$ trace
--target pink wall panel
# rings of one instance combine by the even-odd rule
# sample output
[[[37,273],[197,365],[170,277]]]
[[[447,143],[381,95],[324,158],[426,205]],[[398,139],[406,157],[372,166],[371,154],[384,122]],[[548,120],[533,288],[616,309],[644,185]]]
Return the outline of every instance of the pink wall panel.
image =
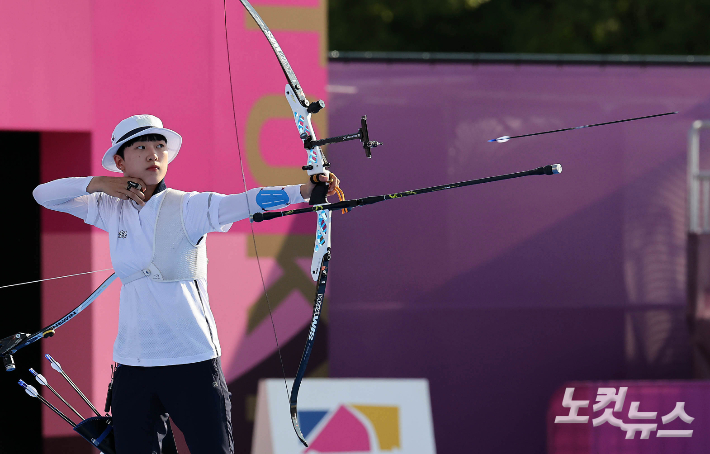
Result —
[[[286,81],[269,44],[238,1],[228,1],[229,45],[236,111],[233,115],[222,2],[179,2],[163,0],[110,2],[81,1],[58,3],[30,0],[0,5],[0,129],[42,131],[42,182],[68,176],[109,175],[99,164],[115,125],[129,115],[150,113],[161,118],[166,126],[182,134],[184,142],[178,159],[171,164],[166,184],[177,189],[237,193],[244,191],[238,144],[243,156],[247,187],[303,183],[301,167],[305,156],[283,93]],[[210,235],[210,298],[224,351],[223,366],[231,381],[276,350],[268,319],[248,319],[263,291],[255,259],[249,249],[252,231],[248,222],[240,222],[226,235]],[[53,339],[44,341],[43,351],[53,353],[95,404],[102,405],[109,377],[113,342],[116,334],[119,283],[114,283],[94,305],[60,330]],[[325,99],[325,2],[314,0],[291,2],[269,0],[253,2],[273,31],[311,99]],[[296,234],[301,244],[312,243],[315,216],[255,225],[257,235],[266,239],[263,266],[267,286],[284,279],[294,280],[293,291],[276,303],[277,330],[285,341],[308,324],[310,309],[301,262],[308,261],[307,246],[287,263],[278,253],[288,235]],[[48,277],[111,267],[106,234],[62,213],[42,212],[42,275]],[[43,322],[49,323],[72,309],[111,273],[102,273],[43,284]],[[44,414],[44,436],[71,436],[70,428],[53,415]],[[320,136],[326,133],[325,113],[315,125]]]
[[[90,243],[92,232],[82,220],[65,214],[43,209],[40,213],[41,225],[42,276],[46,278],[84,272],[89,270],[98,269]],[[95,331],[91,325],[94,307],[90,307],[68,324],[59,328],[55,336],[42,342],[42,354],[51,354],[62,366],[85,394],[91,398],[96,388],[92,376]],[[91,146],[91,138],[89,133],[46,132],[40,135],[40,151],[41,157],[40,182],[48,181],[62,177],[81,176],[89,173]],[[90,274],[71,278],[42,282],[42,326],[47,326],[71,311],[98,285]],[[42,361],[40,370],[40,364],[32,365],[48,378],[57,391],[78,409],[83,416],[90,417],[87,409],[70,386],[52,369],[47,361]],[[71,434],[71,428],[47,408],[43,406],[43,432],[45,436],[59,436]],[[103,268],[110,268],[110,261],[103,261]],[[72,421],[78,418],[72,414]],[[111,272],[103,272],[103,277]]]
[[[57,2],[37,0],[29,0],[20,2],[0,2],[0,129],[17,130],[88,130],[92,124],[93,81],[92,74],[92,62],[91,1],[81,0],[69,2]]]

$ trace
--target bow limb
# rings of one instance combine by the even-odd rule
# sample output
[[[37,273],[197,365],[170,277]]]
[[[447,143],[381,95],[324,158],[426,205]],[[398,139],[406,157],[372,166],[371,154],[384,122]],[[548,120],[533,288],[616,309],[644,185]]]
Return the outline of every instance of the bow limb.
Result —
[[[19,333],[0,340],[0,355],[3,359],[3,363],[6,371],[11,371],[15,370],[15,366],[13,356],[17,351],[43,338],[51,337],[55,334],[55,330],[66,323],[77,315],[97,299],[100,294],[116,279],[117,275],[113,273],[78,306],[73,310],[52,324],[33,334]]]
[[[298,419],[297,404],[297,398],[301,383],[303,378],[313,345],[316,332],[321,312],[322,305],[324,301],[330,256],[329,248],[326,253],[323,255],[317,281],[317,289],[314,304],[312,319],[306,344],[302,355],[297,373],[293,383],[289,401],[292,424],[299,439],[307,448],[308,445],[301,431]]]
[[[246,0],[240,0],[242,4],[257,24],[264,34],[272,48],[283,70],[285,76],[298,101],[304,108],[308,108],[310,103],[306,98],[296,76],[280,46],[276,40],[268,27],[260,16],[250,3]]]

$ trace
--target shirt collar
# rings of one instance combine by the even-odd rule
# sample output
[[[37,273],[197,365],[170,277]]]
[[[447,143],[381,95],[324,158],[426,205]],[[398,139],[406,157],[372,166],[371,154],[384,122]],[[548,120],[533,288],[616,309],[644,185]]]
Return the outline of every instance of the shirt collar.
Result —
[[[158,184],[153,194],[154,195],[155,195],[167,189],[167,187],[163,178]]]

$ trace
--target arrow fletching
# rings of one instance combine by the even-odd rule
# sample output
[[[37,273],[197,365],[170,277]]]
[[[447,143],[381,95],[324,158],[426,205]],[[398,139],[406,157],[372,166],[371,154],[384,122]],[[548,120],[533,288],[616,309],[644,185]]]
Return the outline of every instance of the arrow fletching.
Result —
[[[25,389],[25,392],[32,397],[37,398],[38,398],[39,395],[37,391],[33,386],[26,384],[23,380],[19,380],[18,384]]]
[[[29,370],[33,375],[36,378],[37,382],[44,386],[48,386],[48,382],[42,374],[39,374],[31,368]]]

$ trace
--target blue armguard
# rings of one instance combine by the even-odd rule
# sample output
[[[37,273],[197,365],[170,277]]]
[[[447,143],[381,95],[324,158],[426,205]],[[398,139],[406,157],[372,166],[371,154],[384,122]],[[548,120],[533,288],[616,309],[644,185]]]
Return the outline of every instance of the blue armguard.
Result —
[[[256,195],[256,202],[262,210],[268,210],[285,207],[289,204],[289,199],[288,195],[284,189],[275,190],[273,189],[263,189]]]

